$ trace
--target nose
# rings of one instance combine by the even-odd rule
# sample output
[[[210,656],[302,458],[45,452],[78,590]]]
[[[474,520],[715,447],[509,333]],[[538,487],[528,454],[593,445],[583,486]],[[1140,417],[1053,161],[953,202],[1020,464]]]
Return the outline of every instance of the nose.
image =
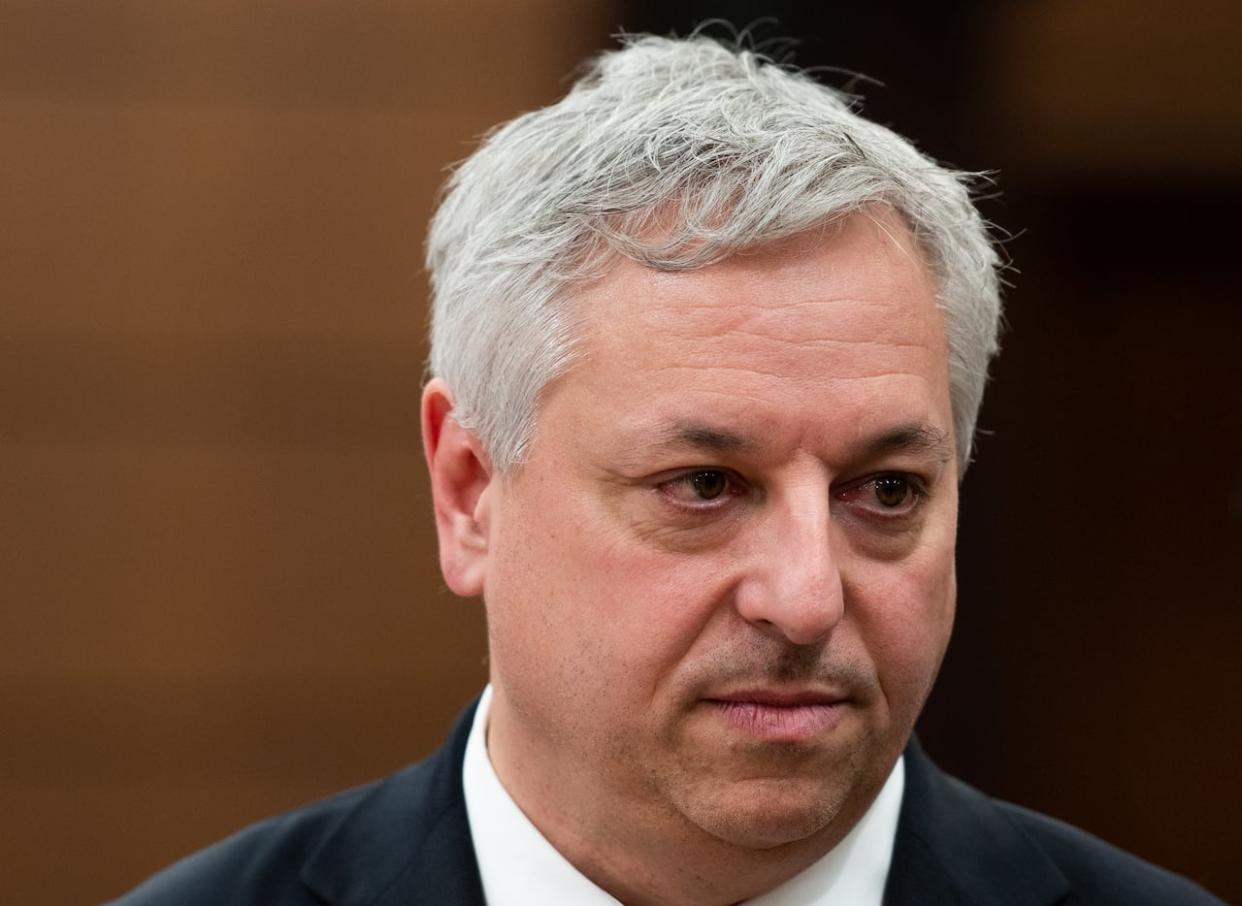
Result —
[[[810,645],[824,640],[844,616],[844,603],[840,564],[834,554],[832,538],[833,534],[827,489],[801,492],[767,514],[754,550],[754,563],[737,591],[736,607],[742,617],[768,634],[781,637],[794,645]]]

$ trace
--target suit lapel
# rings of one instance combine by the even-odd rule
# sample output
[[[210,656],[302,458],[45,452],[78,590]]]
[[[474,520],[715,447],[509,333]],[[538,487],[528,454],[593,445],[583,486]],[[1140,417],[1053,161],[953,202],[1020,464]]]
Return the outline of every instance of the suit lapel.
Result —
[[[1024,833],[982,793],[944,774],[925,756],[916,740],[912,740],[905,753],[906,785],[884,906],[920,906],[924,904],[982,904],[1003,903],[1007,906],[1051,906],[1069,893],[1069,883],[1062,873]]]
[[[459,717],[445,745],[427,759],[385,779],[350,812],[305,865],[301,874],[302,882],[326,902],[338,906],[414,906],[421,903],[442,906],[484,906],[484,899],[466,814],[461,774],[465,747],[478,701]]]

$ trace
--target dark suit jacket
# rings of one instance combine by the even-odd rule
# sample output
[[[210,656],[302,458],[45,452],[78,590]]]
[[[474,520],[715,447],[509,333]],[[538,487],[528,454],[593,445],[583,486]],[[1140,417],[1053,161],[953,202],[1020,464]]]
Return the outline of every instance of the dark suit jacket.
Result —
[[[416,904],[483,906],[484,902],[462,791],[462,761],[474,711],[472,705],[458,720],[446,745],[427,759],[382,780],[255,825],[172,866],[116,902],[124,906],[324,906],[412,906]],[[913,741],[906,751],[906,787],[884,903],[888,906],[947,904],[1042,906],[1057,904],[1113,904],[1125,906],[1221,903],[1189,882],[1055,820],[990,798],[939,771]]]

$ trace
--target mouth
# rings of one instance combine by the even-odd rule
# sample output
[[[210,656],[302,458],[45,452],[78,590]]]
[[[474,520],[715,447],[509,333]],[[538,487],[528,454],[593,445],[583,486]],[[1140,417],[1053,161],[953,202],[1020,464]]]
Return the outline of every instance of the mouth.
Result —
[[[731,730],[767,742],[807,742],[834,728],[841,720],[848,704],[848,697],[816,690],[755,689],[704,698],[703,702]]]

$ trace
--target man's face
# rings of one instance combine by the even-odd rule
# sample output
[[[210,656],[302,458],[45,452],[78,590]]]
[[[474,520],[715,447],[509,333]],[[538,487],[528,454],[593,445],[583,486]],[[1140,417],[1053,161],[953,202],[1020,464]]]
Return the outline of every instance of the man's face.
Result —
[[[625,260],[572,303],[583,329],[579,362],[544,391],[527,462],[489,485],[480,503],[488,534],[483,577],[496,694],[490,743],[494,761],[518,799],[574,797],[550,808],[571,822],[593,809],[685,822],[735,846],[766,848],[851,826],[870,802],[898,756],[931,687],[949,637],[954,607],[954,544],[957,496],[944,334],[931,280],[907,228],[887,209],[877,208],[831,229],[691,272],[661,274]]]

